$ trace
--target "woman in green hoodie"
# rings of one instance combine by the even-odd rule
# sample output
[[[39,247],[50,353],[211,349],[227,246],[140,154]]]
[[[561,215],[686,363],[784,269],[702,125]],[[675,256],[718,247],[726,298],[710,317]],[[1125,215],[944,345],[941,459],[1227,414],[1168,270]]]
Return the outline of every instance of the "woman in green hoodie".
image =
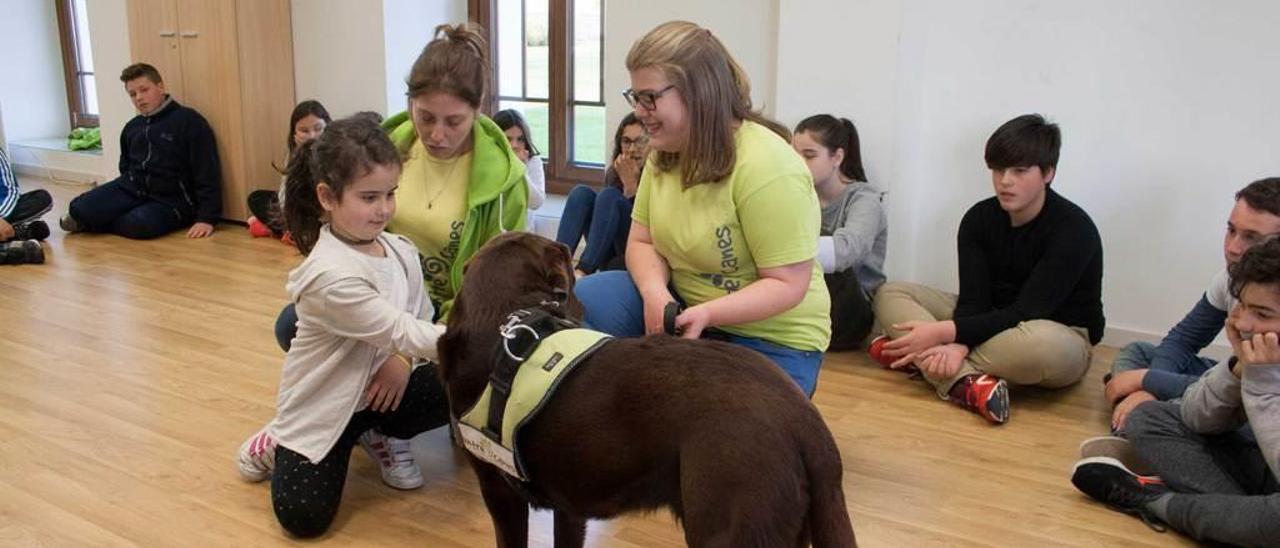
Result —
[[[461,284],[463,264],[491,238],[503,232],[525,229],[528,192],[524,180],[524,165],[513,152],[503,131],[479,110],[486,100],[490,84],[486,42],[476,25],[467,23],[440,26],[411,68],[407,83],[408,111],[390,117],[382,123],[404,160],[397,195],[398,208],[387,230],[408,237],[420,250],[425,285],[440,322],[445,322]],[[276,335],[281,347],[287,349],[296,329],[296,316],[288,307],[277,320]]]
[[[503,232],[525,229],[528,191],[524,181],[524,165],[513,152],[503,131],[488,117],[478,111],[487,99],[490,72],[485,39],[473,23],[437,26],[435,36],[415,61],[407,82],[408,111],[389,117],[382,125],[401,154],[404,163],[399,182],[396,212],[387,230],[407,237],[420,249],[424,283],[436,313],[436,322],[445,322],[461,284],[463,264],[491,238]],[[296,331],[296,314],[290,305],[278,318],[275,331],[279,345],[287,350]]]
[[[473,24],[437,26],[434,38],[416,60],[408,78],[409,112],[394,116],[383,123],[405,159],[398,192],[399,207],[388,228],[411,239],[421,250],[425,284],[441,322],[447,317],[462,280],[462,266],[487,240],[503,232],[525,228],[528,191],[524,181],[524,165],[513,152],[502,130],[489,118],[479,112],[487,97],[490,71],[485,40]]]

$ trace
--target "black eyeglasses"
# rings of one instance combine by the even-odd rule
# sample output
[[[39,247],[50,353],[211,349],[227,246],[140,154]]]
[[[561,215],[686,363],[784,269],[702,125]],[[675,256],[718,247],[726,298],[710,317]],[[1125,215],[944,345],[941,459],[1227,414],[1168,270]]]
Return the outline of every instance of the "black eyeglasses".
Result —
[[[656,102],[663,94],[676,87],[673,83],[657,91],[636,91],[632,89],[623,90],[622,94],[632,108],[638,105],[649,111],[656,109]]]
[[[647,136],[642,136],[634,139],[623,137],[620,139],[620,143],[623,148],[630,147],[642,147],[646,146],[649,140]]]

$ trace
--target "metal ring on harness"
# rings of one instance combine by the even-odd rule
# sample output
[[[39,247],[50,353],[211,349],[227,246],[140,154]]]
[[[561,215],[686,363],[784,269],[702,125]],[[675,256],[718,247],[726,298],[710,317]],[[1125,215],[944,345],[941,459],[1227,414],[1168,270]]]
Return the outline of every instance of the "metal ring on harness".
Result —
[[[518,363],[522,363],[525,358],[514,355],[509,348],[509,342],[516,338],[515,330],[523,329],[529,332],[533,337],[535,341],[540,340],[540,337],[535,329],[525,324],[518,324],[505,326],[499,333],[503,338],[503,350],[512,360]]]

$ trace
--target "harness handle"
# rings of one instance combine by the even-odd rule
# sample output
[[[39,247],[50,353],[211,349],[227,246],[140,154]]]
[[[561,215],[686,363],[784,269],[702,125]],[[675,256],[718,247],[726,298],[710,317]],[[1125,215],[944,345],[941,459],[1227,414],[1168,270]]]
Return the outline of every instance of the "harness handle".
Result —
[[[666,334],[678,336],[682,333],[676,327],[676,317],[683,311],[683,307],[677,301],[671,301],[665,305],[663,316],[663,329]]]

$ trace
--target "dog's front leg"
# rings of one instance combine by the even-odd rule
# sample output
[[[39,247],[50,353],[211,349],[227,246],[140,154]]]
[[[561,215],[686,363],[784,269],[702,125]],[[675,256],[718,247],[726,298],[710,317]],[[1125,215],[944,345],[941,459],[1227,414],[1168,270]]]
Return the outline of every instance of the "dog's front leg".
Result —
[[[509,486],[496,468],[489,464],[473,460],[473,467],[476,473],[484,501],[493,521],[496,537],[496,545],[500,548],[523,548],[527,546],[529,506],[522,496]]]
[[[582,548],[585,542],[586,520],[561,510],[554,510],[554,535],[556,548]]]

